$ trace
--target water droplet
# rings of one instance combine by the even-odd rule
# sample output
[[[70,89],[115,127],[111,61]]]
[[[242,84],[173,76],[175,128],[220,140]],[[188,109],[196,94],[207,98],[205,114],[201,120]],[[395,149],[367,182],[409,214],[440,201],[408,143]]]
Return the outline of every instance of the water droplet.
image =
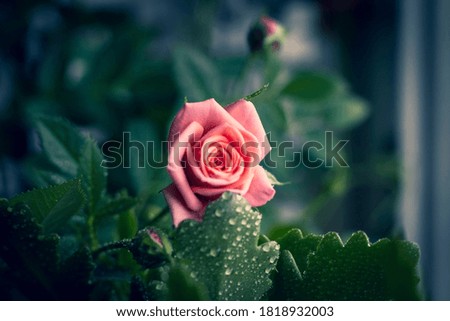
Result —
[[[280,245],[278,244],[276,244],[275,247],[276,250],[280,250]]]
[[[216,209],[215,214],[216,217],[221,217],[222,216],[222,212],[218,209]]]
[[[255,223],[255,226],[259,226],[260,224],[260,220],[256,220],[258,221],[255,221],[254,225]]]
[[[243,230],[242,229],[241,227],[237,227],[237,231],[239,232]]]
[[[225,233],[225,235],[224,233],[222,237],[224,240],[228,239],[229,235]]]
[[[196,278],[197,277],[197,273],[195,272],[191,272],[190,275],[192,278]]]
[[[247,211],[247,212],[251,210],[251,206],[250,205],[246,205],[245,207],[245,211]]]
[[[227,268],[225,271],[225,275],[227,275],[228,276],[229,274],[230,276],[233,271],[231,268]]]
[[[265,271],[266,274],[269,274],[271,270],[271,268],[266,268]]]
[[[157,283],[155,287],[156,289],[157,290],[162,290],[163,286],[163,284],[162,283],[158,283],[158,285]]]
[[[243,236],[239,235],[235,237],[237,238],[236,239],[237,241],[241,241],[242,237]]]
[[[231,260],[235,257],[233,255],[229,255],[227,258],[230,260]]]
[[[270,244],[269,243],[265,243],[264,245],[263,243],[262,250],[264,252],[269,252],[270,248]]]
[[[236,210],[237,213],[242,213],[243,212],[243,208],[241,207],[237,207]]]
[[[242,219],[241,222],[242,225],[246,225],[247,224],[247,220],[246,219]]]
[[[270,256],[269,262],[273,264],[276,260],[278,258],[275,256],[271,257]]]
[[[13,211],[12,207],[8,207],[7,210],[8,212],[12,212]]]
[[[216,249],[212,248],[209,253],[210,256],[214,257],[218,256],[216,255],[218,254]]]
[[[228,222],[229,222],[230,225],[235,225],[236,223],[236,219],[232,218],[230,218]]]
[[[252,234],[253,236],[257,236],[258,232],[257,234],[257,231],[253,231]]]

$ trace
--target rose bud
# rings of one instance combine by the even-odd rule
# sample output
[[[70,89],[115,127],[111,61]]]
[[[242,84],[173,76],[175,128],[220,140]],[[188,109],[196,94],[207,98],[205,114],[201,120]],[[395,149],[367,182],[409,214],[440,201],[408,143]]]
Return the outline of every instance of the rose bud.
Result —
[[[273,19],[266,16],[262,16],[250,29],[248,34],[247,39],[251,52],[258,52],[264,50],[270,52],[275,52],[279,50],[285,37],[285,30],[278,22]]]
[[[167,260],[168,256],[170,256],[172,250],[171,245],[166,235],[161,231],[155,228],[151,227],[139,231],[132,241],[129,250],[132,254],[134,258],[138,263],[147,268],[155,268],[164,264]]]

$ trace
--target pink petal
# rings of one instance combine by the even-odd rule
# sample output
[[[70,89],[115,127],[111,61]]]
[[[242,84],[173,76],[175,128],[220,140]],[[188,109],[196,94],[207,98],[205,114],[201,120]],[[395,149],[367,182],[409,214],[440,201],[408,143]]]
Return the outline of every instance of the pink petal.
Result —
[[[255,107],[251,102],[242,99],[237,101],[226,107],[226,109],[231,116],[244,126],[246,130],[253,134],[261,145],[261,160],[270,152],[271,148],[268,140],[266,136],[266,133]]]
[[[247,200],[250,204],[252,206],[256,207],[261,206],[265,204],[274,197],[275,191],[269,180],[265,171],[261,166],[256,166],[254,176],[247,193],[243,195]]]
[[[199,123],[204,129],[206,134],[211,129],[228,122],[231,127],[236,127],[237,129],[246,131],[243,125],[235,119],[220,105],[213,99],[210,99],[205,101],[193,103],[185,103],[181,111],[176,116],[169,131],[169,141],[172,142],[175,136],[181,133],[187,126],[193,122]]]
[[[172,179],[174,184],[180,192],[183,197],[186,204],[192,211],[197,211],[201,209],[203,205],[202,203],[193,192],[190,186],[190,183],[186,174],[187,172],[185,168],[188,164],[183,165],[182,161],[186,153],[189,144],[187,144],[192,137],[201,137],[204,128],[196,122],[191,122],[184,130],[173,142],[169,150],[169,154],[167,170]]]
[[[169,206],[170,210],[172,214],[173,223],[176,228],[182,220],[191,219],[201,221],[206,207],[204,204],[199,211],[193,211],[188,208],[184,200],[179,191],[173,183],[163,190],[164,196]]]

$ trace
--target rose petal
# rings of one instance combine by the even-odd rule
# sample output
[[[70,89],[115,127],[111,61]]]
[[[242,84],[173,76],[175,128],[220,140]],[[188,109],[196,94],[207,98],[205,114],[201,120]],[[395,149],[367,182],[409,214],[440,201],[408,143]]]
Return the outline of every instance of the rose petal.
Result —
[[[261,206],[265,204],[275,196],[275,191],[269,180],[265,171],[260,165],[255,168],[254,176],[247,193],[243,195],[247,200],[250,204],[252,206],[256,207]]]
[[[187,151],[189,140],[195,137],[200,137],[203,132],[203,127],[196,122],[191,122],[186,128],[175,140],[170,148],[167,170],[177,188],[183,197],[186,204],[190,210],[197,211],[201,209],[203,205],[202,203],[192,191],[187,177],[185,168],[189,164],[183,164],[186,166],[183,166],[182,161]]]
[[[164,196],[169,206],[173,219],[173,223],[176,228],[180,222],[187,219],[191,219],[201,221],[206,207],[204,204],[201,209],[197,211],[190,211],[186,205],[182,196],[179,191],[173,183],[163,190]]]
[[[269,153],[271,149],[270,144],[266,136],[266,133],[258,114],[255,107],[251,102],[242,99],[237,101],[226,107],[226,109],[231,116],[235,119],[257,138],[258,141],[261,145],[261,160]]]

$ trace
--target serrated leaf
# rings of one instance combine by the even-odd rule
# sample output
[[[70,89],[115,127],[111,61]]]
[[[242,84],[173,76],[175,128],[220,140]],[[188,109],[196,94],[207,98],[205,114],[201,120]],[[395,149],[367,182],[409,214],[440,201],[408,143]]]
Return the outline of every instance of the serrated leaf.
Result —
[[[307,266],[307,261],[308,255],[316,250],[319,244],[322,240],[324,236],[311,234],[304,236],[300,229],[291,229],[282,237],[276,240],[280,245],[281,249],[289,251],[293,256],[297,265],[299,270],[303,273]]]
[[[40,116],[36,120],[36,125],[41,141],[43,151],[49,161],[53,164],[62,172],[72,177],[76,176],[78,169],[78,162],[80,155],[81,148],[84,144],[84,138],[69,122],[63,119],[57,118]]]
[[[59,258],[57,249],[59,238],[55,235],[43,236],[39,227],[32,218],[29,207],[22,204],[13,205],[1,200],[0,209],[0,253],[0,258],[7,264],[11,271],[11,282],[26,298],[34,300],[42,300],[57,299],[58,295],[53,277],[58,274],[58,262]]]
[[[174,69],[176,81],[182,95],[187,97],[190,101],[201,101],[213,97],[218,97],[221,91],[221,86],[220,75],[214,63],[206,56],[202,53],[189,47],[180,47],[175,50],[174,57]]]
[[[213,300],[259,300],[271,286],[270,273],[274,270],[278,255],[278,243],[271,241],[257,246],[260,228],[261,214],[252,208],[242,196],[226,192],[216,201],[211,203],[207,208],[202,222],[186,220],[181,223],[175,232],[173,244],[176,261],[190,269],[190,276],[206,285],[208,289],[209,297]]]
[[[81,156],[79,162],[79,172],[78,176],[82,177],[82,185],[87,197],[87,204],[89,213],[95,213],[98,205],[105,193],[106,189],[106,180],[107,172],[105,168],[101,166],[103,158],[99,148],[98,148],[96,143],[91,139],[87,139],[82,149]]]
[[[57,230],[59,228],[73,215],[79,211],[83,206],[85,201],[85,197],[81,189],[80,180],[76,179],[62,184],[40,189],[35,189],[19,195],[11,199],[11,204],[14,205],[22,202],[26,204],[31,208],[31,212],[37,222],[41,224],[45,233],[50,233]]]
[[[419,280],[416,270],[419,256],[419,248],[413,243],[405,241],[383,239],[373,244],[370,243],[366,235],[362,232],[354,233],[344,246],[338,234],[334,233],[327,233],[315,248],[316,240],[307,245],[301,233],[291,232],[285,238],[280,240],[280,244],[283,249],[290,246],[293,251],[298,251],[293,256],[298,267],[300,262],[307,263],[303,270],[299,268],[302,277],[300,281],[295,273],[291,273],[290,277],[297,286],[295,300],[416,300],[420,298],[417,288]],[[278,270],[283,270],[288,275],[293,263],[284,259],[279,261]],[[275,288],[280,287],[272,292],[278,294],[286,287],[286,283],[278,277],[275,281]],[[274,299],[283,299],[276,295]],[[292,242],[298,244],[292,246]]]
[[[270,296],[272,300],[282,301],[287,300],[298,300],[301,296],[303,291],[302,284],[302,276],[295,261],[295,260],[290,251],[286,250],[282,250],[280,256],[277,266],[277,273],[274,277],[274,283],[275,285],[271,291]]]

